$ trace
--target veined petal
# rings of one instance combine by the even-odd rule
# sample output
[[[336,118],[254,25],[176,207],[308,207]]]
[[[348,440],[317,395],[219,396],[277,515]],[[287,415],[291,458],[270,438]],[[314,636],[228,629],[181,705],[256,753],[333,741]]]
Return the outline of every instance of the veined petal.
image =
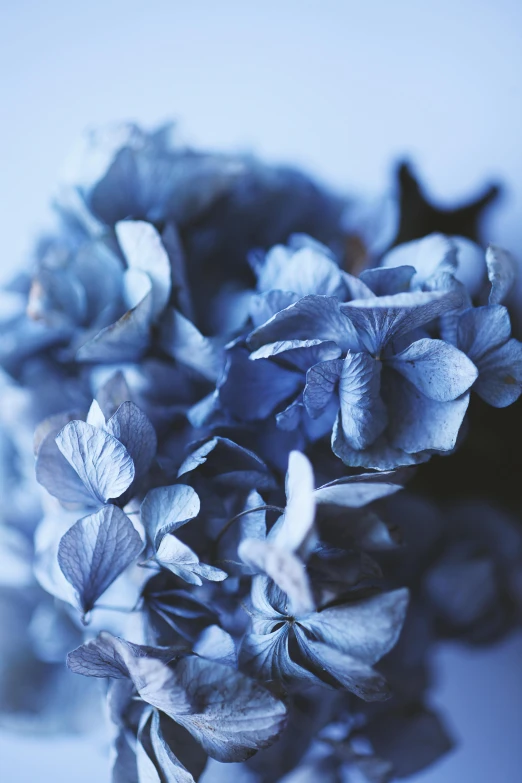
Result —
[[[289,248],[279,245],[270,250],[265,257],[263,262],[256,265],[255,269],[258,279],[257,289],[262,292],[276,289],[294,292],[302,297],[310,294],[331,295],[336,294],[342,285],[342,276],[339,268],[326,247],[322,248],[316,243],[314,246],[304,246],[297,249]]]
[[[394,411],[388,430],[390,441],[393,446],[411,454],[421,453],[427,451],[451,451],[455,446],[458,434],[469,403],[469,392],[454,400],[443,403],[426,397],[404,378],[397,375],[387,379],[388,406]]]
[[[491,350],[503,345],[511,336],[511,324],[508,311],[503,305],[491,305],[475,308],[470,308],[464,311],[458,318],[457,335],[457,345],[459,349],[468,355],[470,359],[478,364],[483,356]]]
[[[52,495],[64,503],[81,504],[87,506],[97,505],[99,501],[84,484],[82,480],[74,468],[59,449],[55,439],[59,431],[55,428],[44,437],[39,447],[37,455],[35,469],[37,481]]]
[[[154,704],[156,694],[161,702],[158,707],[192,734],[211,757],[227,762],[246,760],[258,750],[271,744],[282,730],[286,721],[286,710],[283,704],[259,684],[228,666],[202,658],[193,656],[181,659],[170,676],[174,683],[172,698],[168,698],[170,680],[154,693],[149,688],[148,699]],[[178,688],[186,692],[190,709],[183,709],[184,705],[179,705],[175,695]]]
[[[470,388],[478,376],[477,369],[471,360],[461,351],[452,345],[441,340],[425,338],[412,343],[409,347],[397,354],[387,361],[394,369],[410,381],[418,390],[431,399],[441,402],[446,402],[457,398]]]
[[[250,673],[266,681],[285,681],[290,679],[310,680],[313,684],[318,682],[317,677],[296,663],[291,659],[288,646],[289,627],[286,623],[271,633],[263,634],[249,633],[244,638],[241,650],[241,658]]]
[[[517,340],[513,338],[503,345],[495,349],[481,358],[479,365],[480,373],[473,390],[490,405],[500,408],[508,406],[517,400],[522,391],[522,344]]]
[[[262,541],[255,539],[244,539],[238,547],[238,553],[244,563],[258,573],[263,573],[270,577],[281,590],[287,595],[293,612],[299,614],[311,612],[315,607],[306,570],[302,561],[290,550],[270,541]]]
[[[331,607],[314,613],[299,623],[313,633],[317,640],[337,649],[370,665],[374,664],[390,651],[397,641],[405,619],[409,596],[407,588],[383,593],[351,603]]]
[[[197,516],[200,510],[200,501],[198,495],[192,487],[181,484],[153,488],[147,494],[141,505],[141,520],[152,542],[157,550],[165,535],[172,533],[187,522]]]
[[[496,245],[490,244],[486,252],[486,264],[491,287],[489,298],[489,305],[502,303],[509,292],[515,280],[517,269],[516,261],[511,254]]]
[[[61,539],[58,551],[58,561],[63,574],[76,590],[80,606],[84,614],[88,613],[94,606],[98,599],[124,570],[135,560],[143,548],[143,543],[128,517],[118,508],[112,505],[107,505],[95,513],[79,520],[69,529]]]
[[[341,312],[347,316],[356,328],[369,351],[378,355],[390,341],[428,323],[443,314],[459,307],[463,298],[459,291],[436,291],[411,292],[370,299],[356,300],[340,305]]]
[[[341,312],[340,303],[337,297],[319,296],[312,295],[304,297],[276,314],[265,323],[253,331],[248,339],[249,346],[254,350],[265,344],[285,340],[297,340],[317,339],[335,342],[342,349],[352,348],[356,350],[359,343],[356,331],[348,318]]]
[[[390,689],[384,677],[363,661],[322,643],[311,641],[298,634],[298,638],[302,652],[307,659],[311,667],[326,672],[341,684],[345,688],[366,701],[381,701],[387,699],[390,694]]]
[[[156,552],[156,559],[159,564],[189,583],[200,586],[203,584],[202,579],[213,581],[222,581],[228,577],[227,573],[218,568],[200,562],[199,557],[192,549],[173,535],[169,534],[163,537]]]
[[[306,377],[306,384],[303,393],[303,402],[308,414],[312,419],[316,419],[323,414],[335,393],[344,365],[344,361],[340,359],[336,359],[328,361],[320,362],[311,367],[307,372]]]
[[[82,421],[75,420],[64,426],[55,438],[58,447],[69,463],[74,469],[87,489],[100,504],[107,503],[110,498],[119,498],[131,484],[136,473],[133,462],[125,447],[118,440],[108,433]]]
[[[156,432],[148,418],[132,401],[126,401],[121,404],[113,415],[108,420],[105,427],[106,431],[123,444],[132,458],[137,476],[142,478],[147,472],[156,454],[157,442]]]
[[[380,396],[380,379],[382,364],[367,353],[353,353],[349,351],[344,361],[339,384],[339,393],[343,431],[347,442],[355,449],[363,449],[372,443],[385,429],[387,422],[386,410]]]
[[[409,453],[396,447],[390,443],[386,433],[380,436],[372,445],[365,449],[359,450],[352,448],[345,438],[342,426],[340,414],[339,414],[333,428],[331,442],[333,453],[341,459],[346,465],[354,467],[362,467],[382,471],[392,470],[402,466],[411,466],[427,461],[432,454],[428,451]]]
[[[266,344],[249,355],[250,360],[256,360],[262,358],[271,358],[277,360],[281,360],[297,370],[305,371],[319,362],[338,359],[341,354],[341,350],[334,341],[314,340],[289,340]]]

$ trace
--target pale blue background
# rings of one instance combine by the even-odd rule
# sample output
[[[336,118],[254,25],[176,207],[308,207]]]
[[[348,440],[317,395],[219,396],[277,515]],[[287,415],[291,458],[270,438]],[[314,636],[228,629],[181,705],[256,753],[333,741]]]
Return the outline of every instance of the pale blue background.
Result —
[[[388,186],[392,162],[406,153],[417,164],[434,197],[457,201],[474,193],[487,179],[500,178],[510,187],[505,199],[488,222],[488,238],[507,245],[522,258],[522,3],[518,0],[402,0],[275,0],[253,1],[215,0],[126,0],[45,0],[0,0],[0,277],[22,260],[46,217],[46,206],[67,150],[85,127],[121,119],[135,119],[147,124],[178,116],[186,139],[213,147],[254,149],[268,159],[294,161],[338,187],[375,195]],[[517,636],[494,650],[480,652],[446,648],[437,659],[441,687],[434,700],[447,710],[449,722],[464,745],[418,781],[425,783],[518,783],[522,778],[522,636]],[[56,742],[0,735],[0,782],[11,783],[107,783],[106,757],[92,744],[78,739]]]

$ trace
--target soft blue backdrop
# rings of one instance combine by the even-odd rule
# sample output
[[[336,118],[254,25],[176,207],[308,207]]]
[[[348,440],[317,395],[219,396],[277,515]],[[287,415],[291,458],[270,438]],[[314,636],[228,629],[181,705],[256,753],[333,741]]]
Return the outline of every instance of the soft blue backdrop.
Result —
[[[46,216],[46,206],[67,149],[85,127],[128,118],[148,124],[178,116],[186,139],[213,147],[253,149],[270,160],[289,160],[302,165],[334,185],[371,194],[388,187],[393,159],[406,153],[417,164],[434,197],[454,202],[471,194],[487,179],[498,178],[508,184],[507,196],[488,222],[488,239],[506,244],[522,258],[522,3],[518,0],[394,0],[266,0],[262,3],[231,0],[121,0],[46,0],[0,0],[0,194],[1,278],[23,259]],[[448,647],[437,656],[441,687],[434,700],[447,709],[449,721],[464,746],[418,780],[424,783],[518,783],[522,764],[521,736],[522,724],[522,637],[516,637],[495,650],[474,652]],[[4,783],[97,783],[107,782],[106,757],[90,743],[76,739],[56,742],[0,735],[0,780]]]

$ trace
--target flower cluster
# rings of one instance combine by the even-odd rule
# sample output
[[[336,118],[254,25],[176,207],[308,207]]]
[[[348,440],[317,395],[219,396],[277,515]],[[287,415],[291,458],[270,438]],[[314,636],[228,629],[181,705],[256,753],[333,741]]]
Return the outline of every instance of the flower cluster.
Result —
[[[430,645],[437,637],[492,638],[520,619],[522,535],[516,523],[506,522],[497,537],[491,533],[496,511],[482,511],[481,524],[469,525],[469,507],[435,511],[412,467],[454,452],[465,441],[470,394],[498,409],[512,405],[522,393],[522,344],[513,337],[506,301],[515,278],[515,264],[508,252],[437,233],[399,245],[355,276],[348,225],[352,202],[328,193],[295,170],[265,166],[252,158],[198,153],[176,144],[168,127],[148,134],[133,126],[91,136],[55,200],[60,226],[37,247],[35,270],[11,283],[12,314],[4,320],[0,360],[8,387],[24,397],[23,424],[38,424],[34,438],[35,477],[42,490],[40,503],[27,471],[12,477],[2,528],[2,557],[14,565],[8,595],[24,604],[24,637],[5,657],[8,677],[23,646],[27,683],[42,680],[64,718],[63,696],[72,679],[57,666],[64,656],[72,673],[104,679],[114,734],[114,783],[148,783],[228,780],[228,762],[243,781],[353,780],[383,783],[422,769],[452,747],[441,720],[425,706]],[[12,465],[10,423],[3,423],[0,459]],[[66,694],[69,710],[86,719],[91,710]],[[23,716],[28,711],[23,698],[5,710]],[[17,448],[26,460],[29,445],[19,428]],[[25,486],[33,505],[22,507]]]

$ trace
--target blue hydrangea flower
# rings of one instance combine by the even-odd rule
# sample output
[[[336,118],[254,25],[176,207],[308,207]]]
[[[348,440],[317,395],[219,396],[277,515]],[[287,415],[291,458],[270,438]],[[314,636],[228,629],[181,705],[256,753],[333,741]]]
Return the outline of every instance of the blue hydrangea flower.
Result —
[[[254,577],[252,590],[252,632],[245,637],[242,653],[251,671],[265,680],[301,680],[317,683],[322,677],[347,689],[367,701],[378,700],[388,697],[388,687],[382,676],[371,667],[392,648],[397,639],[404,620],[408,597],[407,590],[358,599],[354,594],[349,602],[311,612],[292,614],[284,594],[262,577]]]
[[[309,438],[323,437],[334,425],[333,450],[349,465],[387,469],[426,460],[431,453],[450,451],[454,446],[469,401],[466,393],[478,375],[473,363],[452,344],[427,336],[424,328],[437,318],[460,308],[463,298],[458,290],[410,291],[414,267],[369,270],[357,280],[340,271],[328,255],[298,239],[298,249],[270,253],[259,273],[260,278],[278,286],[281,267],[288,277],[293,267],[282,264],[289,255],[293,263],[301,255],[316,275],[301,276],[293,271],[294,287],[301,296],[271,316],[248,336],[249,355],[241,345],[231,346],[226,372],[218,387],[221,404],[235,416],[249,421],[265,418],[298,392],[292,403],[275,414],[278,426],[287,430],[303,426]],[[293,285],[287,276],[282,280],[288,289]]]
[[[522,389],[522,346],[513,336],[506,302],[517,271],[511,255],[493,245],[484,253],[470,240],[434,234],[396,247],[356,276],[365,255],[355,236],[375,251],[384,242],[357,223],[358,203],[334,195],[293,169],[264,165],[252,157],[201,152],[181,145],[170,127],[147,133],[134,125],[91,134],[71,165],[56,199],[57,227],[36,248],[33,269],[10,284],[11,310],[3,316],[0,363],[12,380],[0,379],[6,402],[0,416],[0,485],[5,499],[0,514],[0,613],[13,632],[0,645],[1,716],[39,713],[54,726],[78,725],[88,705],[83,680],[64,673],[65,651],[72,672],[109,680],[106,699],[115,729],[113,779],[119,783],[209,780],[357,780],[387,781],[416,773],[449,750],[451,743],[440,719],[425,706],[432,644],[448,635],[479,642],[501,635],[521,620],[520,537],[511,521],[450,502],[440,515],[427,495],[462,493],[470,447],[486,471],[499,455],[498,432],[483,415],[483,401],[500,408],[516,402]],[[513,469],[489,473],[502,503],[510,503]],[[454,482],[438,481],[442,463],[456,467]],[[400,215],[398,237],[421,234]],[[433,454],[448,454],[464,444],[458,455],[424,465]],[[35,486],[30,436],[35,425],[34,452],[39,488]],[[516,406],[507,419],[517,434]],[[16,383],[22,399],[11,397]]]

